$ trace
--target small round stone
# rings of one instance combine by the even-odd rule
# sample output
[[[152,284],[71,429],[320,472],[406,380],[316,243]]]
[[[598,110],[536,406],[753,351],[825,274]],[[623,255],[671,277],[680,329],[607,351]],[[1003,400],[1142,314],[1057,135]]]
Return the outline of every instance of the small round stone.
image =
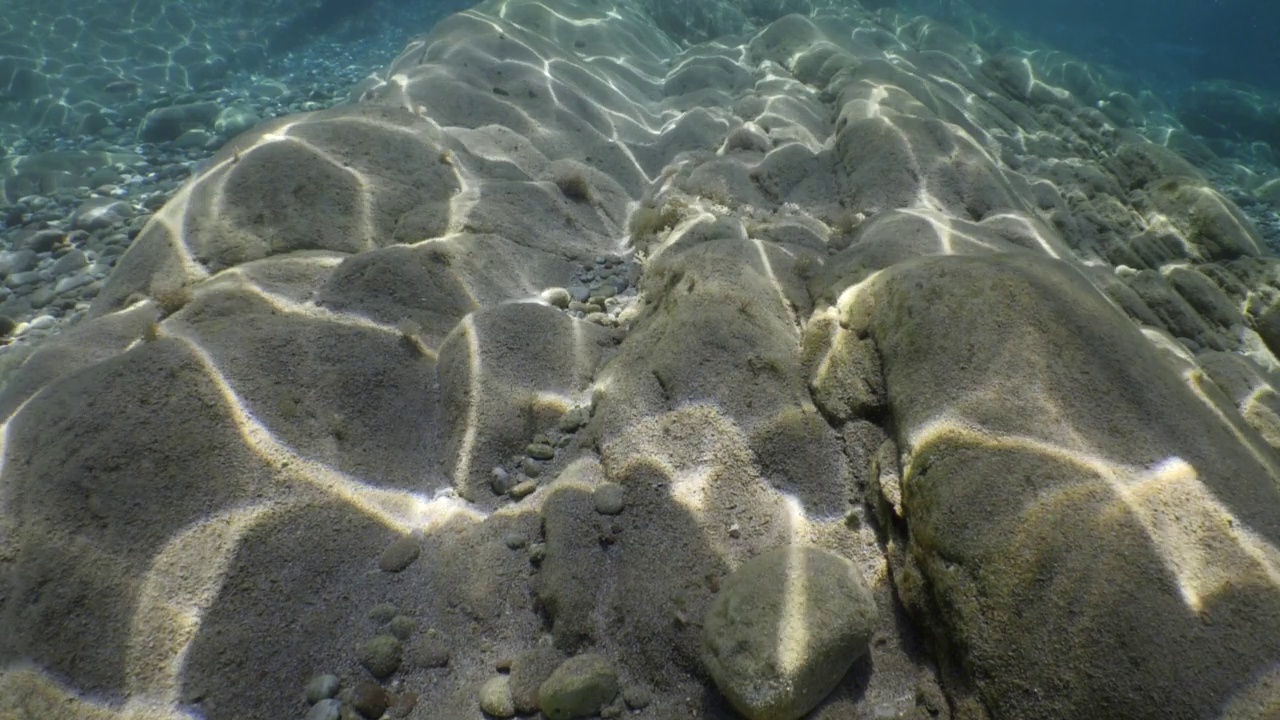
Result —
[[[394,616],[388,625],[388,630],[393,636],[402,641],[406,641],[417,631],[417,622],[411,617],[402,614]]]
[[[558,287],[546,289],[541,296],[550,304],[555,307],[566,310],[572,299],[568,289]]]
[[[340,679],[334,674],[322,674],[314,677],[307,683],[305,694],[308,703],[314,705],[326,699],[333,698],[338,694],[340,687]]]
[[[611,703],[618,693],[618,681],[616,673],[604,657],[594,654],[583,654],[569,659],[562,663],[539,688],[538,695],[542,711],[549,720],[572,720],[598,714],[602,708]]]
[[[537,565],[541,563],[545,558],[546,552],[545,543],[532,543],[529,547],[529,559],[532,564]]]
[[[485,682],[480,690],[479,699],[481,709],[489,715],[498,718],[510,718],[516,716],[516,711],[512,697],[508,676],[503,675],[494,677]]]
[[[502,466],[495,466],[491,472],[489,481],[492,492],[496,495],[504,495],[509,491],[513,483],[508,472]]]
[[[340,720],[341,716],[341,704],[338,700],[330,698],[331,699],[324,699],[312,706],[310,710],[305,717],[305,720]]]
[[[385,712],[389,703],[389,698],[385,690],[379,684],[368,681],[361,681],[354,687],[351,698],[351,704],[361,715],[370,720],[378,720]]]
[[[622,485],[610,482],[605,482],[596,487],[592,494],[595,508],[598,513],[606,515],[619,515],[625,507],[624,490]]]
[[[524,534],[517,532],[512,532],[505,534],[503,540],[508,549],[517,550],[525,547],[527,543],[527,539]]]
[[[379,559],[379,568],[385,572],[394,573],[402,571],[415,561],[419,557],[421,549],[419,541],[411,536],[401,536],[384,550]]]
[[[359,661],[375,678],[384,679],[394,674],[401,664],[403,651],[400,641],[390,635],[378,635],[362,645],[359,652]]]
[[[384,602],[376,605],[370,609],[367,615],[370,619],[379,624],[385,624],[391,621],[395,616],[399,614],[397,607],[392,603]]]

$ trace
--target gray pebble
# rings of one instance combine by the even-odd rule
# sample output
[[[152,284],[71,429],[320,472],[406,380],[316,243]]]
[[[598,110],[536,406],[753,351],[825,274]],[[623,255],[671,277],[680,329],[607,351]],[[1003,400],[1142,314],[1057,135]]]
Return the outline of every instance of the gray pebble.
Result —
[[[573,301],[582,302],[586,302],[586,301],[590,295],[590,291],[587,287],[579,285],[573,285],[568,288],[568,291]]]
[[[306,698],[308,703],[314,705],[326,699],[335,697],[338,693],[340,688],[340,679],[334,674],[324,674],[313,677],[308,683],[306,689]]]
[[[593,492],[593,498],[596,511],[605,515],[618,515],[624,510],[624,487],[618,483],[605,482],[595,488]]]
[[[545,558],[546,551],[545,547],[545,543],[534,543],[529,546],[529,559],[532,564],[537,565],[541,563]]]
[[[341,716],[341,704],[338,700],[330,698],[331,699],[324,699],[312,706],[312,707],[305,717],[308,720],[340,720]]]
[[[389,545],[383,552],[379,559],[379,568],[385,572],[394,573],[402,571],[415,561],[419,557],[421,550],[420,542],[413,536],[402,536]]]
[[[28,297],[28,301],[33,309],[40,309],[45,307],[51,303],[56,298],[57,294],[54,289],[52,289],[47,286],[42,286],[35,289]]]
[[[41,278],[37,271],[27,271],[10,274],[6,279],[5,283],[8,287],[16,289],[23,286],[35,284],[39,282]]]
[[[516,550],[525,547],[527,543],[527,539],[524,534],[517,532],[512,532],[505,534],[503,539],[506,546],[512,550]]]
[[[53,265],[52,271],[55,276],[61,276],[70,274],[88,265],[88,261],[84,253],[77,249],[71,251],[57,260]]]
[[[512,483],[509,473],[505,469],[500,466],[496,466],[491,470],[490,485],[492,492],[496,495],[504,495],[511,489]]]
[[[57,283],[53,291],[59,295],[92,283],[94,280],[93,276],[86,274],[80,274],[61,278]]]

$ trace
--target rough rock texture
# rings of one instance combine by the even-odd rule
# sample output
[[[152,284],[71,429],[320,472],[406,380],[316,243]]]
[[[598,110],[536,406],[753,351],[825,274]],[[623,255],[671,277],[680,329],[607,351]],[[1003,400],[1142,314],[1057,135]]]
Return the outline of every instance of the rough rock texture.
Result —
[[[704,661],[714,681],[738,711],[751,720],[796,720],[817,705],[838,683],[855,661],[865,654],[876,622],[876,605],[856,566],[846,559],[815,547],[795,546],[767,552],[742,565],[728,577],[704,621]]]
[[[551,675],[541,685],[538,692],[539,708],[548,720],[571,720],[597,715],[603,707],[612,702],[618,693],[618,682],[616,673],[604,657],[594,654],[584,654],[568,659],[553,671]]]
[[[520,711],[562,657],[597,654],[617,672],[622,699],[652,718],[728,719],[736,714],[702,668],[702,623],[734,569],[765,552],[808,544],[847,559],[866,580],[877,610],[871,647],[812,712],[810,718],[1258,718],[1276,706],[1280,676],[1280,437],[1275,400],[1280,270],[1232,201],[1206,184],[1201,147],[1160,126],[1164,111],[1059,54],[991,55],[956,28],[858,5],[779,18],[759,31],[683,47],[631,3],[494,1],[441,22],[342,107],[268,122],[239,137],[147,224],[97,298],[89,318],[9,365],[0,379],[0,717],[304,717],[307,680],[332,672],[346,689],[369,679],[358,649],[394,618],[400,661],[383,684],[419,718],[474,716],[480,687],[509,659],[512,704]],[[379,556],[401,536],[418,540],[418,559],[394,573],[379,570]],[[625,502],[617,515],[598,511],[616,486]]]

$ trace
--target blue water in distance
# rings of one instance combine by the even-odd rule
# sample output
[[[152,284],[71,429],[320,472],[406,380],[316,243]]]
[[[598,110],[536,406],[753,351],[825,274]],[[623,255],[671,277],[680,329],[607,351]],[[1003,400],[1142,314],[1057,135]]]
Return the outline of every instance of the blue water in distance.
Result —
[[[942,19],[959,22],[970,10],[984,13],[1028,37],[1087,60],[1109,64],[1167,89],[1215,79],[1251,84],[1274,93],[1280,93],[1280,0],[1023,0],[925,0],[916,4]]]

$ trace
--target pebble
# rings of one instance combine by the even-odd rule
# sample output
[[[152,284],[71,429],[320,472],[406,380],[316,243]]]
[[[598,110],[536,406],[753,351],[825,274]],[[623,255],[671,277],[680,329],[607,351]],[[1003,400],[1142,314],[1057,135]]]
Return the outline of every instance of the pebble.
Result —
[[[503,542],[509,549],[516,550],[523,548],[527,545],[527,539],[524,534],[517,532],[511,532],[504,535]]]
[[[335,699],[324,699],[313,705],[305,717],[305,720],[340,720],[342,707],[340,702]]]
[[[555,307],[562,309],[567,309],[572,299],[570,292],[564,288],[551,288],[543,292],[543,298],[550,304]]]
[[[325,699],[336,697],[340,688],[340,679],[334,674],[323,674],[313,677],[307,684],[305,695],[308,703],[313,705]]]
[[[360,648],[358,658],[361,664],[377,679],[386,679],[395,673],[401,665],[403,653],[402,645],[398,639],[391,635],[379,635],[365,642]]]
[[[384,550],[379,559],[379,568],[385,572],[396,573],[405,569],[419,557],[421,549],[418,539],[408,534],[397,539]]]
[[[539,688],[538,694],[541,710],[548,720],[573,720],[598,714],[601,709],[613,701],[619,691],[617,675],[604,657],[594,654],[584,654],[573,657],[561,664]]]
[[[625,490],[622,485],[610,482],[605,482],[596,487],[593,492],[594,505],[597,512],[604,515],[618,515],[623,511]]]
[[[360,681],[353,689],[350,703],[361,715],[370,720],[378,720],[386,711],[389,704],[389,698],[385,690],[379,684],[368,681]]]
[[[510,673],[510,682],[511,692],[517,712],[523,715],[536,713],[539,709],[538,691],[540,687],[566,659],[565,655],[550,644],[537,646],[524,650],[511,660]]]
[[[537,565],[541,563],[545,558],[546,549],[545,547],[545,543],[532,543],[529,547],[529,559],[532,564]]]
[[[400,614],[392,618],[388,625],[388,630],[393,636],[402,641],[407,641],[416,633],[418,626],[417,621],[411,617],[406,615]]]
[[[380,625],[388,623],[399,614],[397,607],[393,604],[384,602],[376,605],[368,611],[367,617]]]
[[[479,693],[479,700],[480,708],[489,715],[498,718],[510,718],[516,716],[516,710],[511,692],[509,676],[501,675],[490,679],[483,684]]]
[[[490,481],[490,485],[492,492],[496,495],[503,495],[509,492],[513,484],[509,474],[505,469],[500,466],[496,466],[491,470]]]
[[[536,491],[538,485],[531,480],[525,480],[514,486],[510,491],[510,497],[516,500],[520,500]]]
[[[193,172],[209,165],[209,157],[226,139],[264,120],[302,111],[306,108],[321,109],[348,102],[351,88],[375,71],[383,69],[408,38],[403,28],[418,23],[405,16],[400,26],[388,25],[381,32],[350,42],[316,42],[304,50],[280,57],[263,75],[231,72],[207,89],[168,93],[158,86],[155,107],[203,102],[221,110],[204,126],[181,140],[195,145],[185,150],[170,143],[138,143],[137,131],[149,107],[140,103],[124,104],[103,117],[105,124],[76,134],[54,125],[17,134],[12,126],[0,127],[0,145],[20,166],[26,158],[52,152],[71,157],[78,153],[104,151],[119,154],[120,162],[84,170],[83,176],[60,178],[59,188],[10,200],[0,197],[0,281],[13,273],[41,268],[46,273],[28,288],[42,303],[53,294],[70,301],[93,297],[99,284],[150,217],[150,212],[163,206]],[[72,276],[76,258],[60,265],[48,254],[63,255],[67,246],[96,252],[105,269],[91,277]],[[57,324],[28,336],[29,324],[22,325],[13,342],[20,345],[74,323],[80,316],[69,303],[47,302]],[[24,293],[0,292],[0,312],[27,324],[35,314]],[[7,251],[16,249],[26,257],[15,270],[6,261]],[[12,295],[23,302],[7,302]]]
[[[526,449],[526,454],[530,457],[536,460],[550,460],[554,458],[555,450],[552,445],[545,443],[530,443]]]

